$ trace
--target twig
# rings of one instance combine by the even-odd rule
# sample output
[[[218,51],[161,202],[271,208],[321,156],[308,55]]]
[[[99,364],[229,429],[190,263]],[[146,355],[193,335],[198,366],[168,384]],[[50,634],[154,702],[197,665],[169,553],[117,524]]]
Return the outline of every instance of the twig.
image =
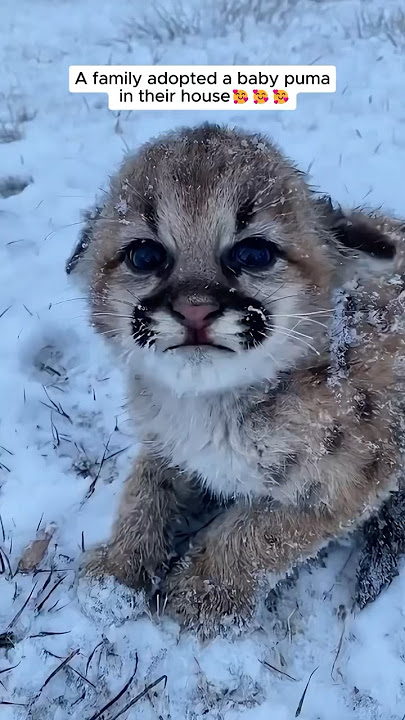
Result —
[[[60,444],[60,440],[58,431],[53,421],[52,416],[52,409],[51,411],[51,424],[52,436],[55,444],[55,448],[59,446]]]
[[[85,682],[95,689],[96,689],[96,686],[89,680],[84,676],[77,670],[73,667],[69,665],[66,668],[72,671],[77,675]]]
[[[56,403],[52,400],[47,391],[46,387],[43,384],[43,388],[46,395],[49,401],[52,405],[55,410],[62,416],[66,418],[72,425],[73,423],[70,417],[63,409],[60,403]],[[44,404],[42,400],[41,403],[48,407],[49,407],[45,402]]]
[[[11,629],[12,627],[17,621],[28,604],[36,588],[38,583],[35,583],[28,597],[21,608],[17,613],[8,626],[5,634],[7,634],[7,631]]]
[[[6,570],[6,564],[8,569],[9,577],[12,578],[13,576],[9,559],[5,551],[1,548],[0,549],[0,574],[3,574]]]
[[[86,690],[84,690],[84,691],[80,697],[75,701],[72,703],[71,708],[72,708],[81,701],[85,698],[86,694]]]
[[[293,677],[284,671],[281,670],[276,667],[265,661],[260,660],[261,664],[262,664],[266,667],[283,675],[296,682],[297,682],[297,679]]]
[[[143,697],[152,689],[164,679],[164,688],[166,687],[167,681],[167,675],[163,675],[155,681],[149,685],[145,687],[146,688],[128,703],[124,707],[120,712],[113,716],[110,720],[116,720]]]
[[[106,462],[114,457],[115,457],[129,449],[131,446],[129,445],[113,453],[106,457],[104,462]]]
[[[353,549],[351,549],[347,558],[344,563],[344,564],[339,571],[336,576],[335,581],[331,587],[328,591],[324,593],[323,597],[324,601],[331,593],[336,584],[339,583],[346,568],[353,554]]]
[[[79,649],[78,649],[74,651],[66,658],[63,661],[48,677],[45,681],[40,690],[38,694],[39,695],[45,687],[57,673],[59,673],[71,660],[74,657],[79,653]]]
[[[0,313],[0,318],[2,318],[8,311],[12,306],[10,304],[10,306],[5,309],[5,310]]]
[[[68,634],[72,631],[57,632],[49,631],[41,631],[40,633],[29,636],[30,640],[32,638],[45,637],[55,635],[63,635]]]
[[[51,595],[59,585],[63,582],[66,577],[67,576],[63,576],[63,577],[59,579],[50,591],[37,607],[36,609],[38,613],[42,610],[42,608]]]
[[[55,612],[58,612],[62,610],[74,601],[72,600],[71,600],[67,603],[66,603],[62,606],[56,609]],[[50,611],[49,609],[48,613]],[[59,600],[58,601],[59,603]]]
[[[85,548],[84,535],[84,531],[82,531],[81,536],[81,549],[83,553],[85,552]]]
[[[0,527],[2,534],[2,541],[5,542],[5,532],[2,517],[0,513]]]
[[[135,659],[135,668],[130,678],[118,694],[90,718],[90,720],[95,720],[100,717],[103,713],[118,701],[128,689],[132,682],[137,672],[138,666],[138,655],[136,652]]]
[[[62,660],[65,658],[62,656],[60,656],[46,649],[45,648],[45,653],[50,656],[57,659]]]
[[[42,523],[43,517],[44,517],[44,513],[42,513],[42,514],[36,529],[36,532],[38,532]]]
[[[53,570],[51,569],[49,572],[49,574],[45,581],[43,586],[39,594],[43,593],[49,584],[51,580],[53,574]],[[44,570],[44,572],[48,572],[48,570]],[[41,571],[36,571],[39,572]]]
[[[59,603],[61,598],[60,598],[48,609],[48,613],[52,611]]]
[[[9,450],[5,447],[1,445],[0,444],[0,449],[4,450],[6,452],[11,456],[14,456],[14,453]]]
[[[336,664],[341,651],[344,636],[346,628],[346,624],[345,622],[341,633],[341,634],[336,654],[331,670],[331,677],[333,680],[333,674],[335,667]]]
[[[310,682],[314,674],[319,668],[319,666],[312,671],[310,675],[302,696],[299,703],[295,714],[295,718],[299,717],[301,713],[303,704],[309,685]]]
[[[103,640],[99,643],[97,644],[89,656],[87,661],[86,668],[86,675],[87,675],[89,668],[91,662],[96,651],[100,646],[104,645],[104,640]]]
[[[103,465],[104,464],[112,434],[111,433],[105,446],[105,449],[101,460],[99,466],[97,473],[90,485],[83,502],[91,497],[95,490],[96,484],[100,476]]]
[[[19,665],[21,661],[14,666],[13,666],[0,670],[0,674],[2,674],[4,673],[12,670],[19,666]]]
[[[44,364],[43,369],[49,373],[51,373],[58,376],[59,377],[61,377],[61,373],[54,368],[49,365],[45,365]]]

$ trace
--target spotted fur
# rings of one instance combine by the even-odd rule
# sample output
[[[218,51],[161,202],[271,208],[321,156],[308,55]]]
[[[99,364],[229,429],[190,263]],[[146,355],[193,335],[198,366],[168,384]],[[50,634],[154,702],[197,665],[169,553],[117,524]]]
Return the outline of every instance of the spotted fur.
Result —
[[[109,572],[132,586],[152,586],[163,576],[170,610],[203,634],[218,630],[227,619],[245,621],[254,613],[256,593],[263,582],[274,582],[299,562],[317,553],[329,540],[356,527],[376,511],[398,485],[398,472],[403,461],[401,396],[404,376],[405,234],[402,222],[359,212],[348,214],[313,196],[300,172],[265,138],[214,126],[204,126],[163,136],[127,158],[113,179],[103,210],[92,220],[91,240],[76,265],[87,287],[93,322],[125,359],[130,407],[143,445],[143,455],[129,479],[111,540],[89,564],[93,573]],[[172,567],[173,538],[171,529],[185,507],[180,497],[196,486],[216,499],[223,510],[195,537],[187,554]],[[209,328],[213,346],[181,347],[186,335],[172,308],[179,296],[191,304],[214,303],[218,310]],[[226,259],[233,245],[245,237],[259,234],[277,247],[275,263],[264,271],[234,273]],[[159,274],[134,274],[125,260],[127,246],[136,238],[156,239],[166,247],[170,260]]]

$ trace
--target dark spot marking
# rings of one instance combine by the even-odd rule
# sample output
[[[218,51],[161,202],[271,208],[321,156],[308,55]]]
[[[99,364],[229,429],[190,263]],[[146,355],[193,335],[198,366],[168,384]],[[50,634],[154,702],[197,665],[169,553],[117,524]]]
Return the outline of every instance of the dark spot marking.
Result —
[[[395,245],[390,242],[387,237],[376,228],[363,221],[355,219],[345,219],[339,222],[337,226],[332,229],[338,240],[346,247],[359,250],[379,259],[392,259],[396,253]]]
[[[324,441],[324,446],[328,453],[332,453],[336,451],[341,448],[344,438],[344,433],[343,428],[337,424],[326,430],[326,435]]]
[[[259,302],[250,301],[241,312],[243,312],[242,324],[247,328],[242,333],[245,349],[250,349],[261,344],[268,337],[270,333],[268,325],[269,320],[269,316]]]
[[[326,196],[317,200],[318,207],[322,210],[323,218],[327,228],[331,231],[337,240],[345,247],[361,251],[380,259],[392,259],[396,253],[396,248],[394,244],[390,242],[387,236],[374,225],[372,220],[361,214],[346,215],[339,206],[335,208],[330,197]]]
[[[206,303],[213,301],[219,308],[217,312],[218,316],[229,310],[235,310],[241,314],[241,331],[239,335],[245,349],[250,349],[262,343],[270,333],[269,325],[271,317],[268,312],[257,299],[253,299],[238,292],[229,292],[229,288],[208,286],[204,285],[200,289],[194,284],[184,284],[176,287],[168,285],[153,295],[143,299],[142,305],[135,306],[133,313],[133,335],[136,341],[144,346],[149,342],[152,336],[151,329],[153,322],[151,314],[159,308],[170,312],[170,308],[179,295],[187,295],[188,290],[193,290],[193,294],[202,294]]]
[[[151,345],[155,342],[151,328],[153,322],[148,312],[148,307],[139,305],[134,307],[133,311],[132,328],[132,335],[137,344],[142,348],[148,345]]]

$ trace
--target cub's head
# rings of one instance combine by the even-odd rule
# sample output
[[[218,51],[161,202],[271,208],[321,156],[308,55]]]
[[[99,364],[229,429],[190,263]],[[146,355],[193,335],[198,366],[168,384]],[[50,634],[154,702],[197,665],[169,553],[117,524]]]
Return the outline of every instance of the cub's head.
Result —
[[[343,261],[337,249],[338,242],[322,220],[324,209],[312,196],[302,176],[265,138],[208,125],[163,136],[128,158],[114,178],[104,206],[89,217],[80,242],[67,269],[77,268],[85,278],[89,291],[93,324],[111,341],[130,366],[130,373],[146,375],[178,392],[208,392],[265,381],[276,382],[280,373],[310,360],[325,348],[333,292]]]

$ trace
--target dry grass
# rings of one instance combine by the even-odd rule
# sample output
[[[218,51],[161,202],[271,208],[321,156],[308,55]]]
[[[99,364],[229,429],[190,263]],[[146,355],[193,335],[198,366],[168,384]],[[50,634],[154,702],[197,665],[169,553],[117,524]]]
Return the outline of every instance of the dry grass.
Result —
[[[29,110],[23,102],[21,96],[11,90],[8,94],[0,93],[0,143],[8,143],[17,141],[23,138],[23,124],[32,120],[35,116],[35,112]]]
[[[204,31],[213,37],[224,36],[230,31],[238,30],[243,33],[246,22],[276,25],[285,21],[287,15],[297,4],[300,0],[221,0],[207,4],[202,11],[199,6],[188,4],[183,0],[178,0],[170,12],[155,2],[150,12],[127,23],[125,31],[126,41],[136,40],[149,41],[154,45],[179,40],[184,43],[188,38],[198,36]]]
[[[271,0],[210,0],[202,10],[200,5],[184,0],[178,0],[169,11],[158,3],[154,3],[146,13],[127,22],[124,30],[125,42],[138,41],[150,43],[155,64],[160,61],[161,53],[160,47],[166,43],[176,41],[186,43],[188,39],[202,35],[210,35],[214,37],[223,37],[232,32],[238,31],[243,39],[247,24],[271,27],[274,31],[278,28],[286,28],[294,12],[305,3],[309,11],[316,11],[318,5],[329,5],[328,0]],[[385,8],[373,13],[365,9],[357,17],[353,17],[351,24],[346,29],[346,37],[359,37],[366,40],[376,37],[387,40],[396,47],[403,47],[405,43],[405,11],[400,7],[389,10]],[[342,16],[342,27],[345,24]]]
[[[153,7],[152,13],[146,14],[138,20],[135,18],[129,21],[126,27],[126,35],[127,39],[134,39],[142,41],[148,40],[153,43],[164,43],[176,40],[184,40],[189,37],[198,35],[202,28],[202,13],[197,9],[192,10],[178,1],[174,7],[171,13],[156,3]]]
[[[357,25],[359,36],[363,39],[369,39],[374,37],[383,39],[386,38],[396,47],[401,47],[405,46],[405,11],[400,8],[393,10],[383,9],[376,13],[370,13],[365,11],[359,16]]]

